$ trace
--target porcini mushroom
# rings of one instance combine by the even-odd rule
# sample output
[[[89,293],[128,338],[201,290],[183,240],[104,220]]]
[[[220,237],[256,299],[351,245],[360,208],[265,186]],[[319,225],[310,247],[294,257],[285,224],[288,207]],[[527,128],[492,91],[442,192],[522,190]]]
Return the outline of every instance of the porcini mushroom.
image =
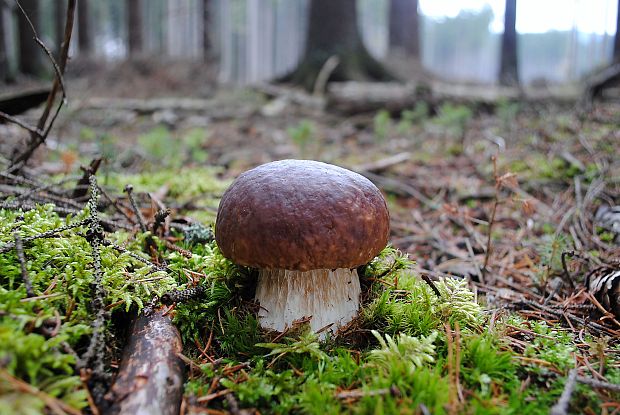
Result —
[[[241,265],[259,268],[255,299],[260,303],[259,320],[262,327],[282,331],[294,321],[303,317],[311,317],[310,326],[315,331],[331,324],[332,330],[349,322],[357,313],[359,307],[360,285],[356,268],[367,263],[386,246],[389,230],[389,216],[385,200],[379,190],[365,177],[340,167],[320,162],[304,160],[282,160],[261,165],[240,175],[224,194],[219,206],[216,222],[216,241],[224,256]]]

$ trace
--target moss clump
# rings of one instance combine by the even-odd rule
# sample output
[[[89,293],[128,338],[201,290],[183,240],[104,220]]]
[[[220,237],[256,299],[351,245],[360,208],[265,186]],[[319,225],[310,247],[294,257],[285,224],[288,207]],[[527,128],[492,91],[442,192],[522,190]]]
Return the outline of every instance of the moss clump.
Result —
[[[60,218],[49,204],[27,211],[0,210],[0,248],[14,244],[14,233],[18,231],[24,243],[25,268],[31,284],[34,297],[28,298],[19,260],[15,249],[11,248],[0,254],[0,377],[0,408],[8,408],[9,413],[43,413],[48,405],[46,400],[49,396],[77,410],[86,406],[86,390],[76,371],[78,356],[84,353],[93,332],[92,324],[96,313],[92,304],[93,286],[95,279],[91,246],[85,237],[88,231],[86,224],[57,233],[49,237],[38,237],[43,233],[80,221],[88,216],[86,210],[75,217]],[[199,281],[208,286],[205,307],[212,314],[214,308],[229,298],[231,293],[224,281],[234,267],[219,254],[214,244],[196,246],[194,255],[188,259],[175,252],[165,252],[160,240],[153,238],[171,272],[157,271],[148,263],[148,257],[140,252],[148,233],[132,238],[127,232],[115,232],[105,236],[112,242],[125,247],[126,251],[118,251],[111,245],[100,246],[103,289],[105,293],[104,308],[115,314],[139,311],[147,302],[171,290],[186,288],[189,283],[186,273],[213,275]],[[185,331],[199,329],[187,322],[199,322],[196,314],[184,321],[181,311],[177,315]],[[25,390],[18,382],[25,382],[35,389]],[[144,262],[132,257],[129,252],[142,257]],[[108,322],[107,330],[113,331],[114,327]]]

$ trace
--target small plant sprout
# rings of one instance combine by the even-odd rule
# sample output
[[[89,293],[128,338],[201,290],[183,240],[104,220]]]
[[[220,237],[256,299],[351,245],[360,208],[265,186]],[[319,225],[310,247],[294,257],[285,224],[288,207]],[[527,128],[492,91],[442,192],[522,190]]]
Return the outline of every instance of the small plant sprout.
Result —
[[[289,127],[287,130],[288,135],[295,144],[299,149],[301,153],[305,153],[308,145],[315,136],[315,125],[311,121],[307,120],[301,120],[299,124],[293,127]]]
[[[403,365],[407,373],[411,373],[416,369],[428,363],[434,363],[436,354],[434,343],[438,336],[438,332],[434,331],[427,336],[414,337],[400,332],[394,340],[389,334],[385,334],[385,340],[376,330],[372,330],[372,334],[379,342],[381,348],[371,350],[368,357],[369,362],[386,370],[390,370]]]
[[[283,331],[295,321],[305,317],[311,317],[310,328],[315,331],[328,326],[333,330],[349,322],[358,312],[361,289],[356,268],[367,263],[386,246],[389,230],[389,217],[386,202],[378,189],[364,177],[340,167],[314,161],[284,160],[263,165],[242,174],[223,195],[216,222],[216,240],[224,256],[241,265],[260,268],[255,299],[260,303],[259,320],[264,328]]]
[[[390,113],[386,110],[380,110],[375,116],[373,120],[373,124],[375,136],[377,141],[384,141],[388,134],[390,129],[391,124],[391,120]]]

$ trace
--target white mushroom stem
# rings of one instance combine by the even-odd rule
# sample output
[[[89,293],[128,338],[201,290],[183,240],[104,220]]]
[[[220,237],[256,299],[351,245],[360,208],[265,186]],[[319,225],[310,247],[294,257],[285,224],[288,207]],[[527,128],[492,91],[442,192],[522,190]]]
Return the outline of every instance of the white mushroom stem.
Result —
[[[272,270],[260,270],[258,280],[256,292],[256,300],[260,303],[259,320],[261,327],[282,331],[291,326],[292,322],[303,317],[311,317],[310,326],[313,332],[333,323],[329,330],[334,331],[352,320],[357,314],[359,307],[360,287],[359,278],[355,269],[340,268],[335,270],[321,269],[304,272],[278,269]]]

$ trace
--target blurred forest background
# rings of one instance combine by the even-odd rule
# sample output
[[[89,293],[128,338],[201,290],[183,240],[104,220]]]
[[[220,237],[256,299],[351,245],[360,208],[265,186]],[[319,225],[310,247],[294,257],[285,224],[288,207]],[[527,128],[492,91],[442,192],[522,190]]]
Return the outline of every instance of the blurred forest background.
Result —
[[[71,58],[110,64],[137,57],[159,60],[207,61],[219,81],[245,84],[279,77],[293,69],[303,55],[310,3],[306,0],[115,0],[103,1],[81,0],[78,7],[76,35],[72,40]],[[355,18],[365,45],[376,59],[400,64],[404,58],[415,58],[434,76],[447,80],[492,84],[498,81],[505,6],[505,0],[475,1],[447,1],[359,0]],[[613,0],[590,0],[547,1],[519,0],[516,12],[516,23],[519,79],[522,84],[559,83],[573,82],[612,60],[617,16],[617,2]],[[1,0],[0,6],[0,77],[6,81],[15,80],[19,74],[52,76],[50,66],[45,64],[44,54],[32,39],[30,29],[13,1]],[[57,50],[63,37],[66,0],[22,0],[21,4],[31,17],[43,42],[53,50]],[[403,78],[413,77],[412,69],[395,70]]]

